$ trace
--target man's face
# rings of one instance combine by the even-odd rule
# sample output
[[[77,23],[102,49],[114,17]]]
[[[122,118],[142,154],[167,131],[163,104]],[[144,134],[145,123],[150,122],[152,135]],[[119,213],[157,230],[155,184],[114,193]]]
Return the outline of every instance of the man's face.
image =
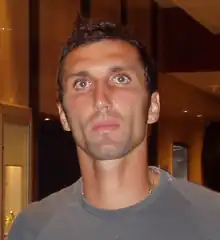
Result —
[[[123,41],[115,40],[105,40],[87,45],[85,45],[73,50],[67,57],[64,64],[63,73],[63,104],[59,106],[59,110],[61,121],[65,130],[71,130],[76,142],[77,146],[93,158],[99,160],[108,160],[120,158],[126,155],[136,147],[143,142],[147,131],[147,122],[152,123],[157,120],[159,112],[159,101],[158,94],[154,94],[151,98],[151,106],[149,106],[150,102],[149,94],[147,89],[145,73],[137,51],[132,45]]]

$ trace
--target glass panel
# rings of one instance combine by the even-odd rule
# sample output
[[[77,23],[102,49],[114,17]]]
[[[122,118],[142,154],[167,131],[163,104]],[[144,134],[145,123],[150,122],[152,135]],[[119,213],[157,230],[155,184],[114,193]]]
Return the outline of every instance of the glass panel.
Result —
[[[4,228],[5,235],[8,232],[13,221],[19,212],[24,208],[25,208],[28,202],[28,191],[29,189],[28,178],[29,146],[29,126],[14,124],[5,122],[3,125],[3,139],[4,149],[3,154],[4,176],[4,222],[5,220]]]
[[[173,176],[177,178],[187,179],[188,177],[188,149],[187,147],[182,145],[183,144],[174,144],[173,147]]]

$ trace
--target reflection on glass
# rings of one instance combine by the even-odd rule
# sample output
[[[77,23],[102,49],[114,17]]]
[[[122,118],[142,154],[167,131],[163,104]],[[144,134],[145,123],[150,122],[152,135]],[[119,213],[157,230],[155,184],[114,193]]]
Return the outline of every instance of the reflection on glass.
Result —
[[[183,144],[174,144],[173,147],[173,176],[177,178],[187,179],[188,177],[188,148]]]
[[[4,188],[5,200],[4,204],[5,208],[5,231],[8,232],[14,220],[16,215],[21,211],[22,207],[22,167],[18,166],[6,166],[5,169],[5,184]]]
[[[7,233],[9,231],[12,224],[15,218],[15,213],[14,215],[13,211],[10,211],[8,215],[6,215],[5,220],[5,232]]]
[[[4,170],[4,221],[4,233],[7,234],[15,218],[22,209],[26,207],[28,200],[28,172],[29,150],[29,126],[15,124],[4,122],[3,127],[3,134],[4,150],[3,154]]]

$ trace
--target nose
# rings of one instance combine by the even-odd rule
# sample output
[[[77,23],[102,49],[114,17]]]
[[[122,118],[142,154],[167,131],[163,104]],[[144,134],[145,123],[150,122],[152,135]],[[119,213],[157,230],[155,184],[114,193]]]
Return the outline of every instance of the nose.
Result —
[[[103,83],[98,83],[95,89],[94,90],[94,106],[97,111],[106,111],[110,110],[112,104],[111,101],[111,96],[110,89]]]

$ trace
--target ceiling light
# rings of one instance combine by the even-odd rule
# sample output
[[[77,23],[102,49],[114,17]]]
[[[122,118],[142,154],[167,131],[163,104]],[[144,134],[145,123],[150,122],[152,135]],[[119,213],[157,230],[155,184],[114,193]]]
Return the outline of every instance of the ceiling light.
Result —
[[[50,120],[50,118],[46,118],[43,120],[48,121]]]
[[[185,113],[186,113],[189,111],[187,110],[182,111]]]
[[[199,114],[195,117],[200,118],[203,116],[200,114]]]
[[[0,27],[0,31],[11,31],[13,29],[5,27]]]

